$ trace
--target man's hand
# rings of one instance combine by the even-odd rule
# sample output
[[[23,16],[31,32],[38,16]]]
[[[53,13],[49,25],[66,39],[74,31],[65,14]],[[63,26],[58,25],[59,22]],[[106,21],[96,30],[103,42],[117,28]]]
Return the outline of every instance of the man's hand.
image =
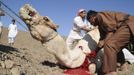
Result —
[[[100,40],[98,44],[98,47],[101,48],[104,46],[104,41],[106,40]]]
[[[87,56],[93,58],[95,58],[97,54],[95,50],[92,50],[94,51],[90,51],[92,52],[87,55]]]
[[[87,32],[91,30],[85,25],[81,27],[81,29]]]

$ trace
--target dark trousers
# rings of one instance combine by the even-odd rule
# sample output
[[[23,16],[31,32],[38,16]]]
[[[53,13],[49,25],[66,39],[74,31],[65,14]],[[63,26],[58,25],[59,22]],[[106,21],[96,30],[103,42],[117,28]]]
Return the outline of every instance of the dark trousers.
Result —
[[[115,33],[106,41],[105,40],[104,47],[104,55],[103,68],[102,66],[103,70],[104,73],[115,72],[116,70],[117,64],[116,66],[117,60],[117,55],[120,50],[122,50],[122,48],[123,48],[130,42],[131,34],[129,27],[126,25],[122,25],[121,27],[117,29]]]
[[[120,50],[117,55],[117,62],[121,64],[122,66],[125,62],[125,58],[124,54],[122,50]]]

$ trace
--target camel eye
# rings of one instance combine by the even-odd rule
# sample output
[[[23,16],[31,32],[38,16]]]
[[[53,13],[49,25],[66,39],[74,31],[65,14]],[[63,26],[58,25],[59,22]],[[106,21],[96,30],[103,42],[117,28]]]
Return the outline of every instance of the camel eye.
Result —
[[[46,17],[42,18],[46,21],[51,21]]]

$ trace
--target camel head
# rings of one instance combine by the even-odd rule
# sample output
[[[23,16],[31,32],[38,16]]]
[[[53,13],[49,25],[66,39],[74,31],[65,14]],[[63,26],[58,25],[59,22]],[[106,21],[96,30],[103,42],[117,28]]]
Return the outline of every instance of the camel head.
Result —
[[[49,26],[54,29],[55,28],[56,30],[56,27],[57,29],[56,24],[54,24],[52,20],[47,16],[40,16],[38,12],[31,6],[29,4],[25,4],[24,6],[20,8],[20,10],[19,14],[22,19],[26,24],[30,26],[31,25],[44,24],[47,26]]]
[[[46,16],[44,17],[39,14],[31,5],[27,4],[25,4],[25,5],[21,7],[19,13],[20,17],[26,24],[29,29],[32,36],[34,38],[37,40],[41,41],[43,43],[48,40],[52,39],[53,37],[57,35],[56,29],[58,26],[54,23],[53,22],[50,18]]]
[[[37,12],[37,11],[30,6],[29,4],[25,4],[21,9],[20,7],[20,12],[19,13],[20,17],[24,20],[26,24],[30,24],[31,19],[32,21],[32,16],[38,13]]]

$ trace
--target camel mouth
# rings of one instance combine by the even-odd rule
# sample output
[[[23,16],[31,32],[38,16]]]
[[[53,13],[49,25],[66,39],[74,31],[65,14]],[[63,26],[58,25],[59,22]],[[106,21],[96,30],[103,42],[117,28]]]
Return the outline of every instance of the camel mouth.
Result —
[[[29,20],[38,13],[30,4],[25,4],[25,5],[21,7],[19,13],[20,17],[24,20]]]
[[[34,16],[38,14],[38,13],[30,4],[26,4],[20,8],[19,13],[20,18],[25,22],[27,26],[30,26],[34,24],[31,22]]]
[[[32,17],[36,15],[37,14],[33,11],[29,11],[28,15]]]

